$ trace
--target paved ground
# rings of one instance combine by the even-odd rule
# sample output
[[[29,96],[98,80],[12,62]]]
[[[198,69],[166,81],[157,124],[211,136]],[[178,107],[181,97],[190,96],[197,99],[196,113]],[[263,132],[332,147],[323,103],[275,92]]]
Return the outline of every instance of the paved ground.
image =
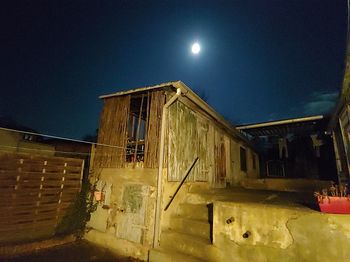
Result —
[[[16,257],[9,259],[0,259],[1,261],[12,262],[62,262],[60,261],[69,262],[107,262],[117,261],[124,262],[135,262],[140,261],[132,258],[120,257],[116,257],[112,252],[107,249],[96,246],[89,243],[85,241],[76,241],[76,242],[38,251],[24,256]]]

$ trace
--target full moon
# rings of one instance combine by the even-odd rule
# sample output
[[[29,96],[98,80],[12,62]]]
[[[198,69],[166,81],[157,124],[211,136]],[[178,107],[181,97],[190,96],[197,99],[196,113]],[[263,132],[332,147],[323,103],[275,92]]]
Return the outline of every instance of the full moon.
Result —
[[[199,42],[198,44],[197,42],[193,44],[191,50],[193,54],[198,54],[200,52],[201,48],[199,44]]]

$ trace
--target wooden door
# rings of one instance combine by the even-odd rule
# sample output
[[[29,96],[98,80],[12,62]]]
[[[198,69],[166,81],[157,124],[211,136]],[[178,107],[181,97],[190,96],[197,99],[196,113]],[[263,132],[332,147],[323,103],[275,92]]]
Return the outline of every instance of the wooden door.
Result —
[[[122,202],[123,202],[124,213],[120,213],[120,217],[118,219],[116,236],[119,238],[128,240],[137,243],[142,243],[147,229],[145,227],[145,217],[147,213],[148,196],[149,190],[149,186],[140,184],[129,184],[124,186]]]

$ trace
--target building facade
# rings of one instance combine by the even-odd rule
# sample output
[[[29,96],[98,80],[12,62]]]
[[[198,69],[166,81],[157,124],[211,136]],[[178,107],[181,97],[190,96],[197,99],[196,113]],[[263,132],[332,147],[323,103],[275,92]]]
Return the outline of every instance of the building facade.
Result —
[[[119,253],[145,259],[149,248],[157,245],[165,219],[164,208],[173,196],[176,188],[192,165],[186,183],[197,183],[212,188],[222,188],[239,184],[246,178],[259,178],[259,157],[250,144],[249,141],[182,82],[178,81],[102,96],[104,106],[101,115],[97,146],[94,155],[93,172],[91,180],[96,186],[96,191],[104,193],[104,199],[100,202],[89,223],[90,230],[86,238],[97,243],[105,243],[107,239],[112,248],[119,249]]]

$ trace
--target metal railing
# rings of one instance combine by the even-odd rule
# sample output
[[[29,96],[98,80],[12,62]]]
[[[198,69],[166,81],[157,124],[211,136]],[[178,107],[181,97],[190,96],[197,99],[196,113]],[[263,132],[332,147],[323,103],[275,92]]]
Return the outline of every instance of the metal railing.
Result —
[[[181,182],[177,188],[175,192],[166,206],[164,210],[165,212],[168,209],[175,197],[178,192],[184,183],[194,166],[199,158],[200,157],[196,157],[195,159],[187,170],[185,175]]]

